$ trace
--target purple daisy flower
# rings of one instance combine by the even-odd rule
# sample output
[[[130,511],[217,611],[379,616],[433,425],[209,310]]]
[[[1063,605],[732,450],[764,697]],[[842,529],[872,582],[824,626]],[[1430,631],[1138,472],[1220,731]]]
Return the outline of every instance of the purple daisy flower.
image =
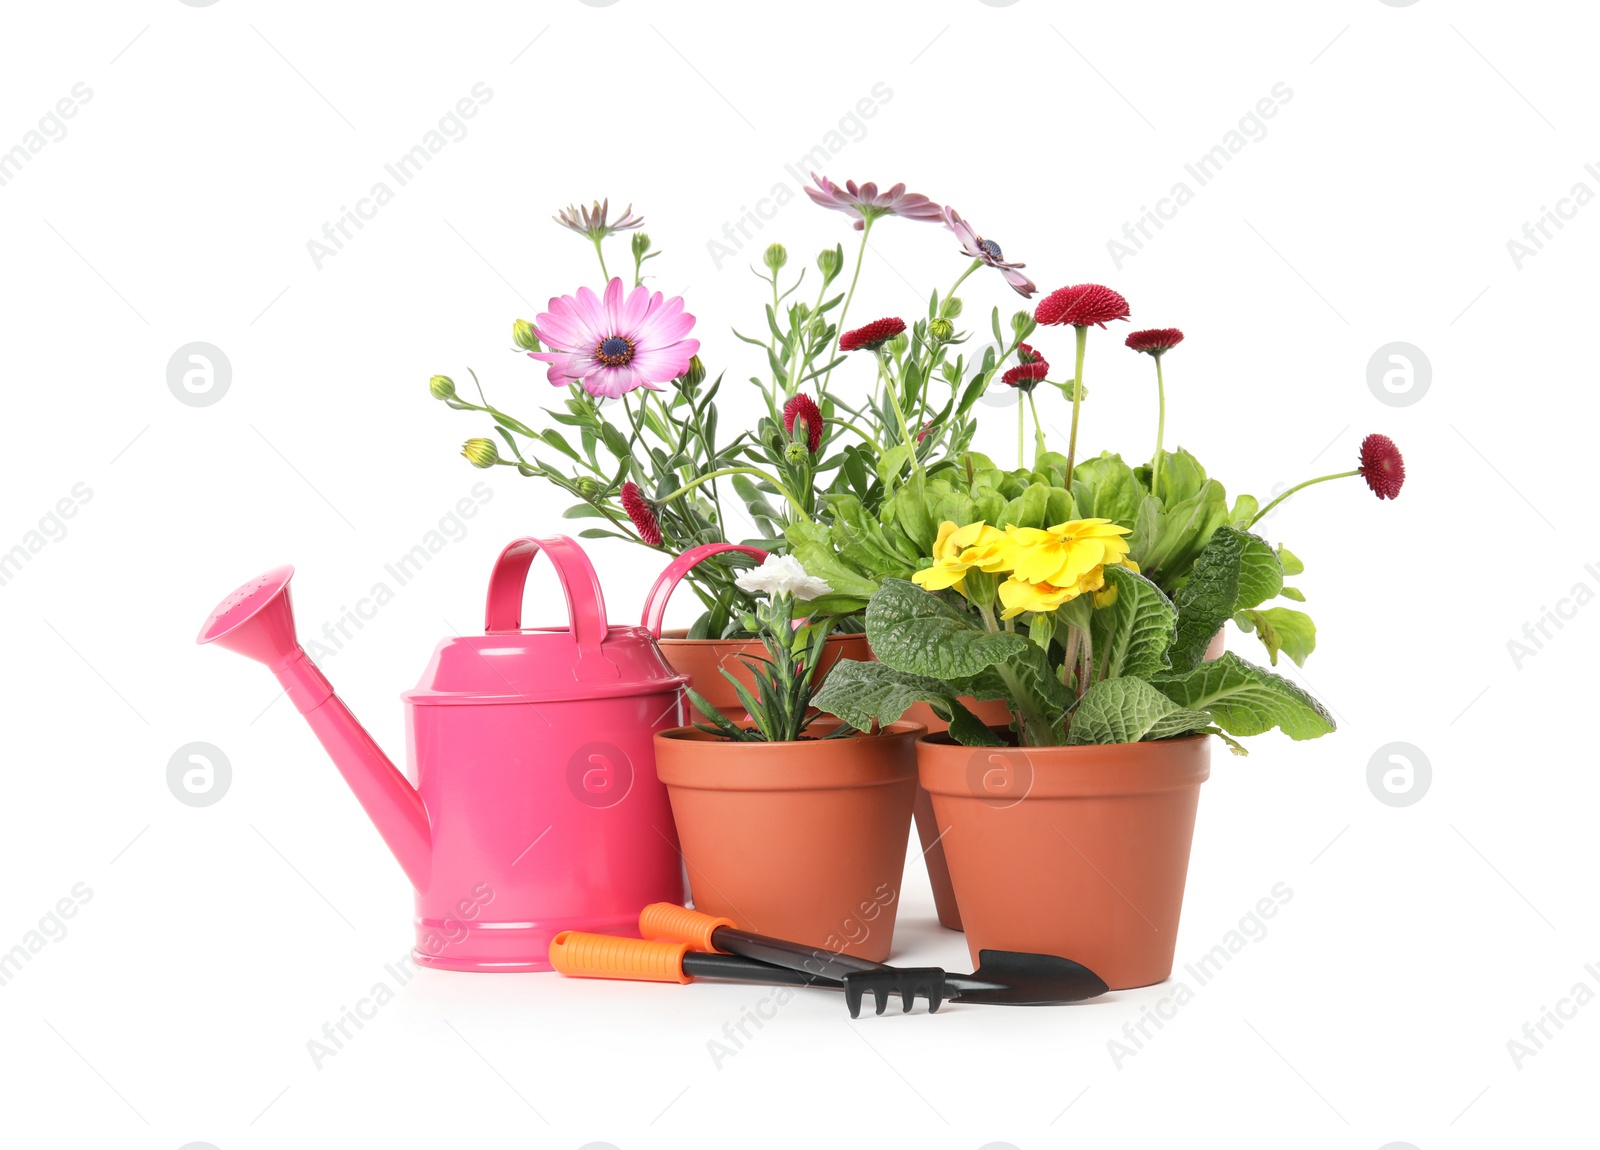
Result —
[[[636,229],[644,223],[643,218],[633,214],[631,203],[622,213],[620,218],[614,222],[609,221],[609,199],[594,203],[591,209],[571,204],[554,218],[556,222],[593,241],[601,240],[618,231]]]
[[[1000,271],[1010,286],[1026,299],[1038,290],[1034,283],[1020,271],[1026,264],[1005,261],[1000,246],[995,241],[981,237],[953,208],[945,207],[942,214],[945,225],[961,241],[963,254]]]
[[[859,185],[849,180],[842,188],[813,172],[812,177],[817,186],[805,188],[807,195],[819,206],[856,216],[854,229],[863,230],[866,223],[882,216],[895,215],[926,222],[938,221],[941,217],[940,208],[925,196],[907,192],[902,182],[880,192],[873,181]]]
[[[698,340],[685,338],[695,325],[695,317],[685,312],[682,297],[668,299],[639,285],[625,296],[621,278],[612,278],[601,299],[588,287],[579,288],[575,296],[552,297],[548,311],[538,315],[533,327],[546,351],[528,353],[530,357],[550,364],[546,377],[553,386],[579,383],[592,395],[616,398],[642,387],[659,391],[658,385],[683,375],[700,346]]]

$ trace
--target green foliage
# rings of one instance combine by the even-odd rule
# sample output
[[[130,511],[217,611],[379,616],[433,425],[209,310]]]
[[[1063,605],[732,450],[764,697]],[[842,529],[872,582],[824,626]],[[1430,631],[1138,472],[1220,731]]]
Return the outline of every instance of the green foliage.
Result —
[[[1187,709],[1176,704],[1148,681],[1137,678],[1112,678],[1097,682],[1086,692],[1074,712],[1068,745],[1127,743],[1184,736],[1202,730],[1211,724],[1211,716],[1204,711]]]
[[[1156,678],[1154,686],[1179,706],[1210,712],[1217,724],[1232,735],[1253,736],[1277,727],[1294,740],[1312,739],[1334,731],[1334,721],[1321,704],[1289,680],[1239,659],[1233,652],[1227,652],[1215,662],[1203,663],[1189,672]]]

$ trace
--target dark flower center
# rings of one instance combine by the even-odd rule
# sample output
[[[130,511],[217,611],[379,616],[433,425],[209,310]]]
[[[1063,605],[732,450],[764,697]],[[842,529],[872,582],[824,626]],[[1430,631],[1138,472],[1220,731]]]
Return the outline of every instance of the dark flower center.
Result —
[[[623,366],[630,362],[635,352],[634,344],[627,337],[613,336],[600,341],[595,352],[596,358],[603,364],[609,366]]]
[[[977,242],[977,247],[991,259],[997,261],[1003,259],[1003,254],[1000,245],[991,239],[982,239]]]

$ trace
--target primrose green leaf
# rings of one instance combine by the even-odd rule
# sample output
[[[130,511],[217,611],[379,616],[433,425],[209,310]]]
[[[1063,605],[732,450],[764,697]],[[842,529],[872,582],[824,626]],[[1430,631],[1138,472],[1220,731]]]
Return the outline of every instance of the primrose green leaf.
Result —
[[[1245,604],[1251,607],[1276,595],[1283,582],[1273,550],[1260,538],[1226,526],[1218,528],[1210,541],[1196,559],[1187,581],[1173,599],[1178,612],[1177,635],[1169,655],[1173,671],[1186,671],[1199,663],[1214,633]]]
[[[1247,531],[1259,510],[1259,504],[1256,498],[1248,494],[1240,494],[1236,499],[1228,520],[1230,526]]]
[[[1072,493],[1077,509],[1083,516],[1108,519],[1124,527],[1134,528],[1147,493],[1131,469],[1118,454],[1103,453],[1098,457],[1086,460],[1075,467],[1073,472]]]
[[[1229,651],[1215,661],[1203,663],[1184,673],[1156,678],[1154,685],[1172,701],[1183,707],[1208,711],[1218,725],[1235,736],[1258,735],[1276,726],[1295,741],[1315,738],[1333,731],[1336,725],[1324,707],[1297,685],[1263,668],[1250,664]]]
[[[949,723],[952,736],[965,745],[997,746],[1003,744],[957,698],[950,684],[937,679],[898,671],[879,662],[872,663],[843,660],[836,664],[811,702],[823,711],[834,715],[858,730],[869,731],[874,721],[884,725],[896,721],[916,702],[927,702],[939,717]]]
[[[1199,494],[1208,479],[1205,469],[1192,454],[1180,447],[1164,456],[1162,468],[1160,496],[1168,507],[1173,507]]]
[[[1168,669],[1167,652],[1175,636],[1177,611],[1170,599],[1148,578],[1122,567],[1105,567],[1104,572],[1108,589],[1115,589],[1115,602],[1093,611],[1091,628],[1094,676],[1098,679],[1129,676],[1147,679]]]
[[[1250,610],[1243,613],[1252,621],[1254,631],[1268,651],[1271,664],[1276,667],[1279,651],[1287,654],[1297,666],[1302,666],[1315,647],[1316,639],[1315,623],[1305,613],[1285,607],[1275,607],[1261,610]]]
[[[1067,745],[1096,745],[1137,742],[1175,737],[1204,730],[1213,720],[1203,711],[1181,707],[1144,679],[1123,677],[1103,680],[1094,684],[1084,695],[1073,714]]]
[[[882,663],[901,671],[943,680],[975,675],[992,666],[1026,654],[1029,649],[1037,651],[1022,635],[1010,632],[988,632],[976,624],[972,618],[930,592],[902,579],[887,579],[869,602],[866,613],[867,632],[873,652]]]

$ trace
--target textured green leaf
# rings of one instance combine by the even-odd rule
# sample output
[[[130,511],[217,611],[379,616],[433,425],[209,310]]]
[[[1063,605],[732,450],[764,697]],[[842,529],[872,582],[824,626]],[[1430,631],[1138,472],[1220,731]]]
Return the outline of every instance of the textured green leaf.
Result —
[[[1049,504],[1050,489],[1042,483],[1031,483],[1018,496],[1007,503],[994,526],[998,527],[1013,526],[1040,529],[1052,525],[1045,522]]]
[[[870,730],[874,721],[884,725],[896,721],[916,702],[927,702],[940,718],[951,724],[951,735],[965,745],[995,746],[1003,744],[957,698],[952,686],[940,680],[895,670],[881,663],[841,660],[830,672],[822,687],[812,699],[813,705],[859,730]]]
[[[873,652],[882,663],[897,670],[944,680],[973,675],[1035,648],[1021,635],[1009,632],[987,632],[970,617],[931,593],[904,580],[886,579],[868,605],[866,613],[867,632]]]
[[[1228,515],[1223,486],[1216,481],[1207,479],[1197,494],[1176,504],[1167,502],[1159,536],[1147,544],[1145,556],[1136,558],[1152,577],[1175,579],[1185,574],[1218,528],[1226,523]]]
[[[1259,502],[1254,496],[1247,494],[1240,494],[1236,499],[1228,521],[1230,525],[1241,530],[1247,530],[1251,524],[1259,510]]]
[[[1196,732],[1210,725],[1212,717],[1204,712],[1180,706],[1143,679],[1117,678],[1096,682],[1083,697],[1073,715],[1068,745],[1093,745],[1136,742],[1174,737]]]
[[[1237,612],[1241,601],[1249,598],[1251,606],[1275,595],[1283,582],[1272,549],[1258,537],[1225,526],[1217,529],[1209,543],[1196,559],[1186,582],[1173,599],[1178,612],[1177,635],[1169,654],[1172,670],[1181,672],[1198,665],[1215,631]]]
[[[1283,573],[1287,576],[1294,576],[1303,573],[1304,567],[1303,562],[1285,547],[1280,545],[1276,550],[1282,567]]]
[[[1173,507],[1198,495],[1207,481],[1207,474],[1204,468],[1192,454],[1181,448],[1166,454],[1162,464],[1161,489],[1160,496],[1168,507]]]
[[[1292,739],[1301,740],[1319,737],[1335,730],[1335,722],[1321,704],[1289,680],[1243,660],[1229,651],[1217,660],[1199,665],[1185,674],[1159,677],[1153,683],[1161,692],[1180,706],[1209,711],[1218,725],[1233,735],[1246,736],[1260,734],[1277,726]]]
[[[1276,667],[1279,651],[1286,653],[1298,666],[1303,666],[1306,659],[1315,648],[1316,636],[1315,624],[1306,613],[1284,607],[1276,607],[1260,610],[1249,610],[1244,613],[1250,620],[1257,635],[1268,650],[1271,663]]]
[[[1146,493],[1133,471],[1118,454],[1103,453],[1099,457],[1087,460],[1074,467],[1072,493],[1081,516],[1107,519],[1133,529]]]
[[[1116,589],[1115,603],[1094,610],[1092,618],[1093,672],[1097,679],[1131,676],[1147,679],[1168,669],[1167,651],[1174,639],[1177,616],[1176,607],[1155,584],[1143,576],[1123,567],[1105,567],[1104,572],[1108,589]]]
[[[831,593],[815,601],[812,609],[826,613],[849,613],[861,610],[879,587],[878,581],[860,572],[835,550],[829,530],[814,521],[798,521],[785,527],[785,535],[790,551],[809,574],[826,580],[832,589]]]
[[[1277,556],[1266,542],[1259,537],[1248,533],[1236,532],[1244,536],[1245,544],[1240,555],[1240,566],[1238,598],[1234,606],[1234,610],[1244,610],[1255,607],[1277,596],[1283,589],[1283,571]],[[1224,531],[1235,533],[1237,529],[1226,527],[1218,530],[1219,535]]]

